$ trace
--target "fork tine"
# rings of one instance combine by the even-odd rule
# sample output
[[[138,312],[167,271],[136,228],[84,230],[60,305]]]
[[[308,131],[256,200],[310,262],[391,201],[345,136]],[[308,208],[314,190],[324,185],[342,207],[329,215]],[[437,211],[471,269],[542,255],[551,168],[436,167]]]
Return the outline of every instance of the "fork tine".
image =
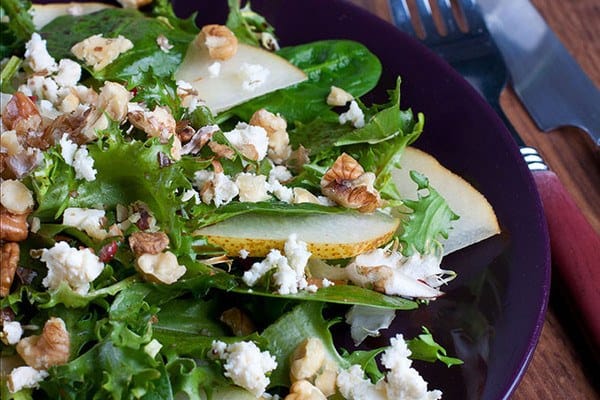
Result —
[[[439,38],[440,36],[437,28],[433,19],[433,15],[431,7],[428,0],[415,0],[421,24],[424,30],[425,36],[425,40],[429,40],[431,38]]]
[[[409,34],[414,37],[417,37],[416,32],[413,26],[411,21],[410,12],[406,0],[390,0],[392,13],[392,16],[397,27],[404,32]]]
[[[456,33],[462,34],[459,29],[454,15],[452,9],[453,6],[451,0],[438,0],[437,3],[439,12],[444,22],[446,29],[446,36],[452,36]]]
[[[468,31],[473,32],[487,32],[487,28],[485,22],[477,4],[475,0],[458,0],[458,4],[457,4],[462,11],[466,21]]]

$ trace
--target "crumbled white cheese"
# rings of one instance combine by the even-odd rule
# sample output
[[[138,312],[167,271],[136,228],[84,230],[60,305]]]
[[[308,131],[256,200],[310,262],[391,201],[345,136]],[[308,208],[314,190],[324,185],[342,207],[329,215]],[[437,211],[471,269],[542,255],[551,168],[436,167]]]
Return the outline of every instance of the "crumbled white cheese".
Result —
[[[94,159],[90,156],[88,151],[85,146],[80,146],[75,153],[73,161],[73,167],[75,171],[76,175],[76,179],[84,179],[87,181],[94,181],[96,177],[97,170],[93,168],[94,164]]]
[[[239,256],[241,259],[245,259],[250,255],[249,251],[245,249],[241,249],[239,252]]]
[[[371,336],[376,337],[380,335],[379,331],[382,329],[387,329],[395,318],[396,314],[394,309],[388,309],[364,306],[354,305],[346,314],[345,319],[346,323],[351,325],[351,336],[356,346],[360,345],[365,340],[367,336]]]
[[[321,283],[324,288],[330,287],[335,285],[335,283],[326,278],[323,278]]]
[[[4,321],[3,326],[2,332],[0,333],[0,337],[5,344],[10,345],[14,345],[18,343],[21,338],[23,334],[23,330],[20,322],[16,321]]]
[[[79,81],[81,77],[81,66],[76,62],[72,60],[68,59],[60,59],[58,66],[58,70],[54,78],[57,84],[62,87],[71,87],[76,86]]]
[[[239,74],[242,81],[242,86],[243,90],[248,91],[253,91],[265,83],[270,73],[269,69],[259,64],[255,64],[243,63],[240,69]]]
[[[215,78],[219,76],[220,75],[221,67],[221,63],[219,62],[214,62],[208,66],[208,69],[209,75],[211,78]]]
[[[45,99],[51,102],[51,103],[55,103],[58,99],[58,92],[59,88],[57,83],[53,78],[34,75],[27,79],[26,86],[29,90],[27,94],[31,96],[35,96],[40,99]],[[26,92],[22,84],[19,88],[19,91]]]
[[[298,240],[294,234],[289,237],[284,246],[285,257],[278,249],[272,249],[262,261],[254,263],[249,270],[245,271],[242,278],[245,283],[249,286],[254,286],[259,279],[271,270],[275,270],[273,278],[278,294],[294,294],[301,290],[317,291],[317,286],[308,288],[305,272],[307,263],[311,255],[307,248],[307,244]]]
[[[268,193],[269,186],[268,186],[265,175],[257,175],[253,173],[244,173],[237,174],[235,182],[239,189],[239,201],[244,202],[257,202],[269,200],[271,197]]]
[[[48,52],[46,46],[46,40],[43,40],[38,33],[33,33],[30,39],[26,44],[25,58],[28,64],[33,71],[37,73],[43,73],[48,74],[56,71],[57,65],[55,60]]]
[[[173,45],[169,43],[169,41],[167,37],[161,34],[157,36],[156,42],[157,44],[161,50],[162,51],[166,53],[170,53],[168,52],[174,47]]]
[[[363,111],[359,107],[357,102],[353,100],[350,105],[348,111],[339,115],[339,123],[344,124],[348,122],[351,122],[355,128],[359,128],[364,126],[365,124]]]
[[[193,189],[189,189],[184,192],[181,198],[182,202],[187,202],[193,199],[194,199],[194,204],[200,204],[201,202],[199,193],[195,190]]]
[[[37,233],[41,227],[41,220],[37,217],[33,217],[31,220],[30,227],[30,231],[33,233]]]
[[[390,400],[394,399],[411,400],[439,400],[442,396],[442,392],[438,390],[428,391],[427,384],[415,369],[411,367],[412,361],[408,358],[411,353],[401,335],[397,335],[389,341],[391,346],[383,353],[381,359],[382,363],[388,370],[386,377],[374,384],[368,379],[364,378],[364,372],[359,365],[352,365],[349,369],[340,371],[336,382],[341,395],[345,398],[351,400],[365,399],[374,400]]]
[[[292,203],[294,198],[294,194],[293,189],[285,186],[281,183],[292,179],[292,174],[286,167],[282,166],[275,166],[270,170],[269,176],[268,183],[270,187],[270,192],[278,199],[284,202],[288,203]]]
[[[87,248],[81,250],[71,247],[65,242],[59,241],[51,249],[43,249],[40,260],[46,263],[48,270],[47,276],[43,279],[42,284],[49,289],[55,289],[59,287],[62,282],[66,282],[75,292],[84,295],[88,293],[91,282],[99,276],[105,266],[93,252]]]
[[[105,217],[105,211],[97,209],[77,208],[66,208],[63,214],[63,225],[74,227],[87,233],[91,237],[98,240],[102,240],[106,238],[108,234],[106,230],[102,228]]]
[[[88,65],[93,66],[94,71],[99,71],[117,59],[122,54],[133,48],[133,43],[128,39],[120,35],[115,38],[104,38],[101,33],[87,38],[71,47],[71,52],[79,59],[84,61]]]
[[[37,370],[28,366],[22,366],[13,369],[7,379],[7,385],[10,393],[15,393],[23,389],[28,389],[37,388],[40,382],[49,376],[48,372],[43,370]]]
[[[236,125],[235,129],[224,133],[225,136],[230,143],[247,158],[256,161],[260,161],[266,156],[268,148],[268,136],[266,131],[264,128],[240,122]]]
[[[224,375],[232,379],[233,383],[247,390],[258,398],[263,395],[270,381],[266,375],[272,371],[278,366],[274,356],[267,351],[262,351],[253,342],[247,341],[238,342],[226,345],[222,342],[218,341],[212,341],[213,354],[218,355],[221,360],[225,361],[224,366]]]
[[[77,144],[70,140],[67,134],[64,134],[61,138],[59,142],[61,149],[61,155],[66,163],[72,167],[75,154],[78,148]]]
[[[441,256],[433,254],[423,256],[417,253],[409,257],[404,257],[400,252],[383,249],[376,249],[358,256],[347,266],[348,277],[354,283],[360,286],[370,286],[374,284],[382,288],[386,294],[417,298],[435,298],[443,294],[438,288],[456,275],[451,271],[440,269]]]
[[[214,202],[215,206],[219,207],[230,202],[239,194],[239,190],[236,184],[232,181],[230,177],[221,172],[217,173],[205,170],[200,170],[195,173],[195,186],[200,189],[202,201],[207,204]]]
[[[38,108],[41,116],[48,119],[53,120],[55,119],[62,114],[59,110],[57,110],[51,102],[47,100],[40,100]]]

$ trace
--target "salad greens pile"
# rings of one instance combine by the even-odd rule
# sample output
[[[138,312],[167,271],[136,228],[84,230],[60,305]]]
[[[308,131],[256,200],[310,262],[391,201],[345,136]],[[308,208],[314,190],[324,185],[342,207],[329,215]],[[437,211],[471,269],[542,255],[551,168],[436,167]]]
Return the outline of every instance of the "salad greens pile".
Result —
[[[193,398],[233,398],[240,393],[223,373],[223,362],[214,356],[214,341],[233,343],[249,340],[275,357],[278,366],[270,373],[268,391],[285,395],[290,385],[290,360],[295,348],[308,338],[319,338],[340,370],[358,363],[373,383],[385,376],[375,360],[385,348],[349,352],[336,349],[330,328],[339,322],[350,304],[401,310],[413,309],[426,301],[389,295],[365,287],[343,284],[290,294],[275,293],[269,276],[250,290],[241,277],[254,260],[223,257],[223,251],[195,232],[203,227],[247,213],[279,216],[357,213],[344,207],[308,203],[290,204],[274,198],[256,203],[235,201],[220,206],[184,198],[195,188],[196,173],[214,168],[215,154],[210,146],[177,159],[170,156],[174,138],[167,141],[147,136],[135,127],[112,120],[107,128],[96,131],[97,139],[85,145],[96,171],[95,180],[78,179],[76,170],[65,160],[64,145],[56,141],[44,149],[35,168],[19,179],[34,194],[35,206],[28,222],[38,225],[20,245],[19,271],[9,294],[0,300],[0,306],[25,328],[25,336],[39,334],[50,317],[62,319],[70,336],[70,355],[67,363],[51,366],[38,388],[26,388],[12,394],[3,382],[2,399],[51,398],[118,398],[169,399],[182,392]],[[409,200],[395,188],[390,171],[401,166],[402,150],[418,138],[424,127],[424,115],[400,108],[400,78],[385,104],[364,105],[358,98],[376,87],[382,70],[378,58],[360,43],[344,40],[329,40],[278,49],[277,54],[304,71],[308,78],[305,82],[258,97],[214,116],[203,104],[194,109],[183,107],[173,75],[199,31],[193,17],[180,19],[165,0],[157,0],[148,12],[113,7],[88,15],[63,15],[38,31],[54,59],[74,58],[70,50],[75,44],[97,33],[109,37],[121,35],[133,42],[133,48],[99,71],[85,65],[81,82],[97,91],[108,81],[120,83],[132,93],[131,102],[144,103],[149,109],[166,105],[177,122],[186,121],[195,131],[212,124],[219,127],[211,139],[220,145],[231,146],[223,132],[249,120],[256,110],[264,108],[287,119],[291,149],[309,149],[307,161],[295,167],[293,179],[285,184],[319,194],[324,173],[344,153],[359,161],[364,170],[375,174],[374,188],[379,192],[388,212],[401,216],[401,225],[391,241],[401,249],[403,256],[437,254],[456,216],[423,175],[411,174],[419,189],[419,200]],[[146,279],[139,271],[127,237],[146,228],[135,223],[123,228],[121,234],[98,239],[81,229],[63,224],[63,214],[68,208],[104,209],[106,227],[120,223],[119,207],[148,214],[158,230],[168,236],[170,250],[187,272],[171,285]],[[0,57],[8,60],[2,64],[2,93],[14,94],[25,69],[24,45],[35,31],[25,0],[1,0],[2,15]],[[40,258],[40,249],[50,249],[60,240],[75,248],[88,248],[103,260],[104,268],[85,293],[73,289],[67,282],[50,289],[43,283],[49,268]],[[275,31],[262,16],[232,0],[227,25],[241,42],[259,46],[263,32],[274,37]],[[356,98],[366,122],[362,127],[339,123],[339,109],[325,102],[332,86],[343,88]],[[422,335],[407,341],[413,359],[444,362],[449,365],[460,363],[435,342],[425,328]],[[218,159],[224,175],[233,176],[245,171],[266,175],[275,167],[269,160],[252,161],[236,150],[232,157]],[[232,307],[253,323],[253,328],[236,335],[221,315]],[[15,346],[2,344],[1,357],[5,360],[16,358]],[[156,45],[156,36],[165,35],[171,46],[167,53]],[[351,260],[336,260],[337,265],[345,265]]]

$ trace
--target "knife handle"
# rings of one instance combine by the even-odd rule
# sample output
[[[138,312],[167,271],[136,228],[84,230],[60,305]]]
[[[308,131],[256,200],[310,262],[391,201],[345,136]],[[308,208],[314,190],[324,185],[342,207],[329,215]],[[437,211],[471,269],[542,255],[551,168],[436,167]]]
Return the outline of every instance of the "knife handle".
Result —
[[[600,236],[588,222],[554,172],[550,171],[533,171],[533,176],[539,192],[548,226],[550,240],[553,274],[553,283],[557,284],[559,290],[564,290],[569,304],[574,310],[575,315],[596,356],[600,356]]]

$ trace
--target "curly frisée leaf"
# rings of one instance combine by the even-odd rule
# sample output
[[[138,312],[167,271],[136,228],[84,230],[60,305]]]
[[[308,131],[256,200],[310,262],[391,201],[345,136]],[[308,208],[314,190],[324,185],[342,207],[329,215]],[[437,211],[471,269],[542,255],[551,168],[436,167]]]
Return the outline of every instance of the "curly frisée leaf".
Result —
[[[402,252],[405,256],[409,256],[417,252],[423,255],[435,253],[441,250],[440,240],[447,238],[451,226],[451,222],[459,218],[450,208],[442,196],[434,189],[430,186],[427,178],[423,175],[415,171],[410,171],[410,177],[418,186],[418,200],[403,200],[404,205],[410,209],[409,213],[403,214],[404,219],[402,223],[398,237],[402,245]]]

